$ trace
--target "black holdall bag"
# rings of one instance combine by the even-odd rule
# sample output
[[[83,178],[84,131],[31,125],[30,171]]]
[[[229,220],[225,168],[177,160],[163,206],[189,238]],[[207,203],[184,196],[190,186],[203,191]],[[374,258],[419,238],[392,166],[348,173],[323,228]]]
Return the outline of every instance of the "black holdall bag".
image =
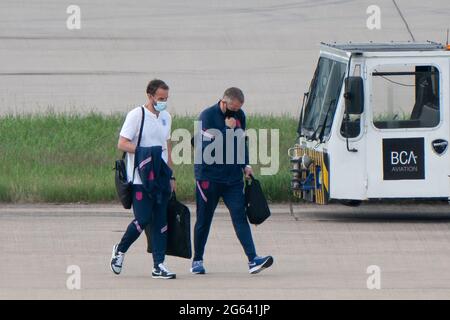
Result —
[[[168,203],[167,212],[167,222],[168,222],[166,255],[190,259],[192,258],[191,234],[190,217],[190,213],[189,208],[177,200],[175,192],[174,191]],[[147,237],[147,252],[152,253],[151,232],[151,223],[144,229]]]
[[[245,204],[246,212],[249,222],[256,225],[262,224],[266,219],[270,217],[271,213],[267,201],[263,192],[259,181],[252,176],[251,176],[251,181],[246,180],[245,185]]]
[[[130,209],[132,205],[132,187],[134,179],[135,165],[133,172],[133,178],[131,182],[128,182],[126,167],[125,158],[126,153],[124,151],[122,158],[118,160],[116,160],[115,165],[115,184],[118,197],[120,201],[125,209]],[[137,146],[139,146],[141,141],[142,134],[144,122],[145,114],[144,108],[142,106],[142,119],[139,133],[138,142]]]

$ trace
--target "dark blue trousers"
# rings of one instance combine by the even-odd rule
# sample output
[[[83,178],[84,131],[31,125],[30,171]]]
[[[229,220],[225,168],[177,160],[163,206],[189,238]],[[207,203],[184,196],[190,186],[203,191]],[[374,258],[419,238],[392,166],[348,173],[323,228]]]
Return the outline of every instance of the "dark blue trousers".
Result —
[[[230,211],[231,217],[235,232],[247,256],[249,261],[253,260],[256,256],[256,251],[251,232],[250,226],[247,219],[245,211],[245,206],[244,185],[243,180],[231,185],[206,181],[196,181],[196,190],[197,218],[194,230],[194,261],[198,261],[202,260],[214,213],[220,198],[222,197],[225,204]]]
[[[150,197],[145,191],[142,185],[133,185],[133,210],[135,218],[129,225],[119,244],[118,249],[121,252],[126,253],[131,245],[137,240],[148,224],[151,224],[151,236],[154,266],[156,267],[165,260],[165,255],[167,244],[167,207],[169,196],[163,196],[161,204],[157,204],[155,199]]]

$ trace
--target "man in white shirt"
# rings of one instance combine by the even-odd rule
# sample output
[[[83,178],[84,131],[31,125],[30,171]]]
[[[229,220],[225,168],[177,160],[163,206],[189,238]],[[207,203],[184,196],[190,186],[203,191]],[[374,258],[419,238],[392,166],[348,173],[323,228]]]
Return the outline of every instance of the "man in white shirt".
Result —
[[[118,148],[127,153],[127,171],[128,181],[133,183],[133,210],[135,218],[129,225],[120,243],[114,245],[111,261],[111,269],[117,276],[121,272],[125,253],[138,238],[147,225],[151,223],[151,235],[153,247],[153,253],[154,267],[152,273],[152,278],[167,279],[173,279],[177,276],[168,270],[164,263],[167,239],[167,209],[168,197],[164,198],[161,204],[157,204],[154,199],[147,194],[143,188],[138,169],[134,167],[134,157],[139,138],[139,133],[143,117],[142,110],[144,110],[144,123],[139,147],[146,147],[161,146],[163,151],[161,157],[173,171],[173,165],[171,157],[171,144],[170,140],[172,116],[166,111],[169,88],[162,80],[155,79],[150,82],[147,87],[148,102],[142,107],[137,107],[128,113],[120,133]],[[171,191],[175,191],[175,178],[171,177]]]

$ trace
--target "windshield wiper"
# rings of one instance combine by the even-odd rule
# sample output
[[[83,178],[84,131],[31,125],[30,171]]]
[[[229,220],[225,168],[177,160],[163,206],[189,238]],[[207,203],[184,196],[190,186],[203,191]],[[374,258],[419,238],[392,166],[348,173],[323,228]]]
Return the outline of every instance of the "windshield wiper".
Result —
[[[332,110],[332,105],[333,107],[336,102],[336,99],[332,99],[329,104],[326,112],[324,116],[320,119],[323,120],[319,122],[319,126],[316,129],[313,134],[313,138],[319,140],[321,143],[324,133],[325,126],[329,116],[330,111]],[[319,133],[318,137],[317,134],[317,133]]]
[[[330,112],[334,107],[336,103],[336,99],[332,99],[334,100],[330,101],[330,104],[327,111],[326,115],[322,124],[322,129],[319,135],[319,141],[322,142],[324,141],[322,141],[325,131],[325,130],[327,126],[326,123],[327,125],[328,118],[330,114]]]
[[[298,139],[299,138],[303,135],[303,128],[304,112],[305,102],[306,100],[309,96],[309,92],[305,92],[303,97],[302,108],[301,106],[300,117],[297,131],[298,135]]]

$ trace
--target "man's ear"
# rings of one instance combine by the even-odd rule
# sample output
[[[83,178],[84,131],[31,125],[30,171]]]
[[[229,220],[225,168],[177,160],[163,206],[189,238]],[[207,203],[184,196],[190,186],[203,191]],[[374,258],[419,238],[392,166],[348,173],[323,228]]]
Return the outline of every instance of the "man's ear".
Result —
[[[154,103],[155,102],[154,98],[151,94],[147,93],[147,96],[149,100],[150,101]]]

